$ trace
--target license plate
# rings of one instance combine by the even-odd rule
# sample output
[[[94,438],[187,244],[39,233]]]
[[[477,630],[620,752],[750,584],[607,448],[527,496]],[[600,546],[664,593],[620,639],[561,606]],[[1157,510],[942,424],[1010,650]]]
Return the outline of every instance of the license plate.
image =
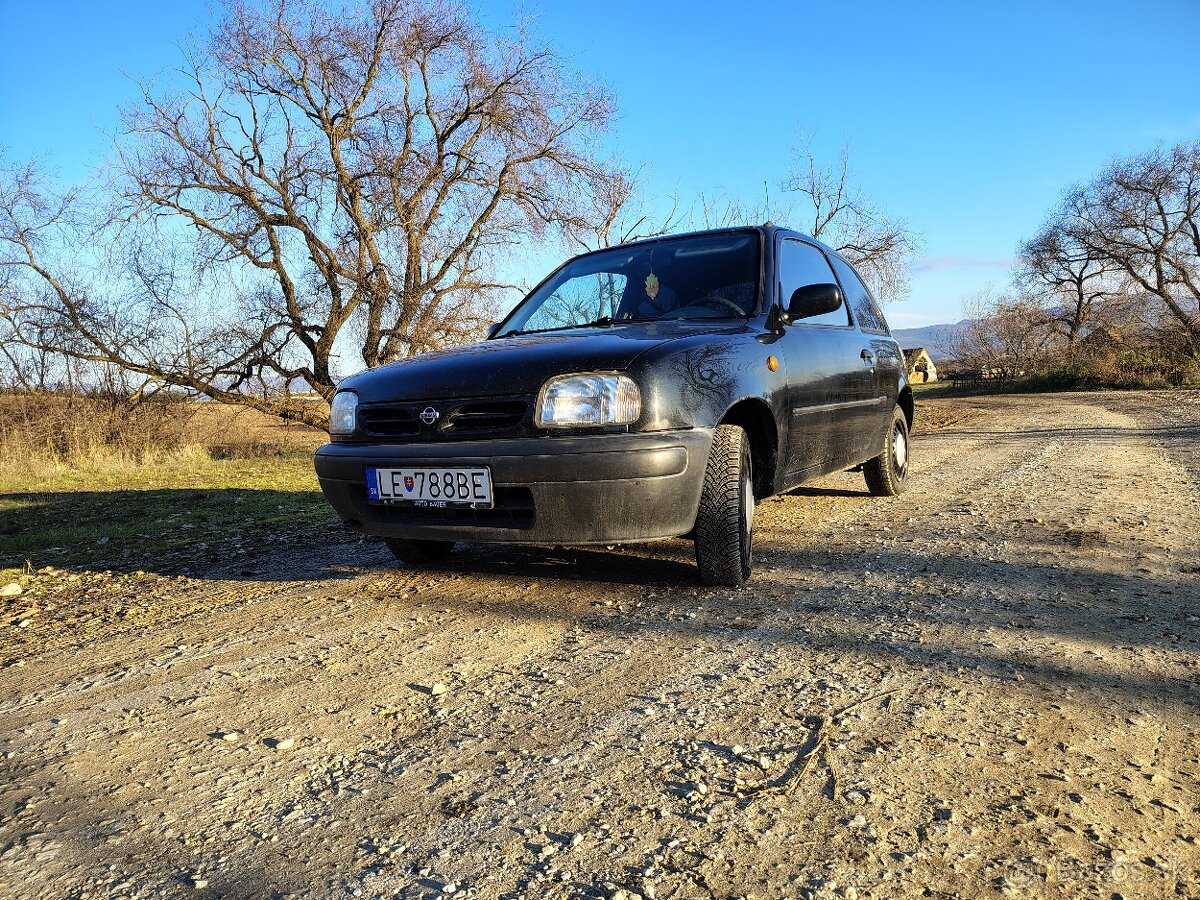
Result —
[[[409,468],[383,468],[367,467],[366,472],[368,499],[373,502],[387,504],[410,504],[423,507],[463,507],[479,509],[493,508],[491,476],[489,468],[445,468],[431,467]]]

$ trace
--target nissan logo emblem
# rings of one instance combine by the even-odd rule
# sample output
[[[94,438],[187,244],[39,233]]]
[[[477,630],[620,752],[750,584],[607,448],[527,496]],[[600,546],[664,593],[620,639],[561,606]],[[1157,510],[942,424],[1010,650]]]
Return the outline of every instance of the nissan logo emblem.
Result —
[[[421,412],[419,417],[424,424],[430,426],[434,424],[439,417],[439,412],[432,407],[427,407]]]

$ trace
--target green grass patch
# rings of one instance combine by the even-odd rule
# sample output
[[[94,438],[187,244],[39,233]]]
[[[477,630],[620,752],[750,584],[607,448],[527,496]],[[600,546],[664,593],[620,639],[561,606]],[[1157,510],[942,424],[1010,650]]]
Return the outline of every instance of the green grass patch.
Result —
[[[163,556],[184,558],[207,555],[242,541],[249,545],[262,536],[299,527],[323,528],[334,518],[319,490],[309,451],[267,457],[212,459],[202,452],[141,466],[88,470],[57,469],[25,480],[10,477],[0,481],[0,571],[50,565],[162,570]]]

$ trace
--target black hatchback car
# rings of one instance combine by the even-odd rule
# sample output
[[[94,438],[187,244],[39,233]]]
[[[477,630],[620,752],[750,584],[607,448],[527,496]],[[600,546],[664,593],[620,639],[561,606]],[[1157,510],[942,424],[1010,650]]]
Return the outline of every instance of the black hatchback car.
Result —
[[[755,502],[821,475],[861,465],[872,494],[893,496],[905,488],[914,405],[900,350],[868,289],[845,258],[813,239],[775,226],[708,231],[626,244],[575,257],[552,273],[479,343],[424,355],[360,373],[340,383],[331,410],[331,441],[316,452],[316,468],[322,489],[346,525],[383,538],[399,559],[414,565],[446,556],[458,541],[609,545],[691,535],[704,583],[737,586],[750,575]]]

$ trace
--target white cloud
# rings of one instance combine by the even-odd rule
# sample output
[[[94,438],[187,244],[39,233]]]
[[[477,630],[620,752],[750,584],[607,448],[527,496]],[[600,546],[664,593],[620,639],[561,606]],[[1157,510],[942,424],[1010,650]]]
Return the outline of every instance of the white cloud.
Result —
[[[949,324],[944,317],[920,313],[912,313],[892,310],[885,313],[891,328],[917,328],[932,325]]]
[[[925,273],[978,268],[1009,268],[1016,262],[1016,257],[974,257],[954,255],[927,257],[915,261],[910,268],[913,273]]]

